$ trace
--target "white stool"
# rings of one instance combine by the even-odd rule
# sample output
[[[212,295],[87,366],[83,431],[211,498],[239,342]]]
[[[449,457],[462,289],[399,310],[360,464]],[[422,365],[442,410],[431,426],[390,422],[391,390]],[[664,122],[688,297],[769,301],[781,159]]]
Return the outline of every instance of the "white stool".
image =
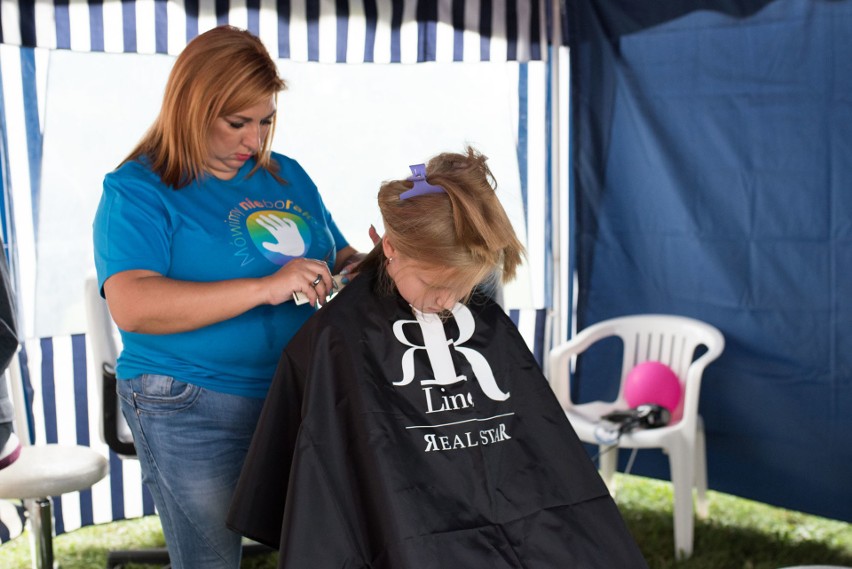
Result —
[[[108,474],[108,462],[103,456],[88,447],[48,444],[35,446],[24,446],[16,462],[0,471],[0,499],[22,499],[29,514],[34,547],[33,558],[35,568],[42,569],[53,569],[53,521],[50,497],[87,489]]]
[[[29,445],[29,430],[19,357],[15,355],[11,362],[5,375],[0,372],[0,381],[8,381],[14,407],[16,432],[23,446],[19,457],[15,462],[0,471],[0,499],[22,500],[29,516],[31,526],[33,567],[37,569],[53,569],[53,539],[54,527],[50,497],[87,489],[106,476],[110,467],[105,457],[88,447],[69,444],[43,444]]]

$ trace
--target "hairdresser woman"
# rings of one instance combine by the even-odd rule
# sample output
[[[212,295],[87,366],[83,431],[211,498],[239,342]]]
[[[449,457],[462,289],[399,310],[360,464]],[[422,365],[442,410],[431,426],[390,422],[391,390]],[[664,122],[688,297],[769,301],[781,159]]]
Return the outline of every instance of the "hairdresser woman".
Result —
[[[118,168],[107,175],[93,227],[96,265],[100,287],[122,336],[123,350],[117,362],[118,389],[122,408],[132,430],[145,482],[155,497],[173,568],[236,569],[240,563],[240,537],[224,527],[224,517],[282,348],[332,289],[331,276],[360,257],[339,231],[311,179],[295,160],[271,151],[278,93],[286,87],[262,42],[248,32],[227,26],[213,29],[192,40],[176,60],[168,80],[160,113],[141,141]],[[310,302],[299,305],[292,300],[295,292],[303,293]]]

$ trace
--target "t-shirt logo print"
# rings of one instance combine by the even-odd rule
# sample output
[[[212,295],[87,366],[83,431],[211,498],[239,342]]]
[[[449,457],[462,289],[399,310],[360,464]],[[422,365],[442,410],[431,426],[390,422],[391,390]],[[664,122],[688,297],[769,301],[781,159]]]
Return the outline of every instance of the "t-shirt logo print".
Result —
[[[474,335],[475,323],[472,313],[464,304],[457,303],[452,311],[460,336],[456,339],[447,339],[442,320],[438,315],[423,313],[413,308],[417,320],[399,320],[393,323],[393,333],[399,342],[410,347],[404,353],[401,360],[403,375],[402,380],[392,383],[398,387],[406,386],[412,382],[415,374],[414,355],[418,350],[425,350],[435,378],[424,379],[420,381],[426,400],[426,413],[457,410],[474,406],[472,393],[457,393],[451,396],[444,394],[444,387],[468,380],[466,376],[457,374],[452,359],[451,348],[463,355],[471,366],[482,393],[494,401],[506,401],[511,394],[500,390],[489,363],[481,353],[463,345]],[[405,327],[414,324],[419,326],[423,336],[423,345],[415,344],[406,336]]]
[[[250,216],[247,223],[250,234],[258,250],[271,261],[277,264],[282,264],[292,258],[304,255],[310,245],[310,232],[304,219],[296,215],[272,210],[255,212]]]

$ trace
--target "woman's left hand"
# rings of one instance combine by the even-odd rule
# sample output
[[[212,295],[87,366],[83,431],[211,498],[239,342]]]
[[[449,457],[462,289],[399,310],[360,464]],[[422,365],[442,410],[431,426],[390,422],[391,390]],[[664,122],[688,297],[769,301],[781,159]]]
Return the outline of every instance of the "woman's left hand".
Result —
[[[343,284],[348,284],[349,281],[357,275],[357,268],[361,261],[366,257],[366,253],[359,252],[351,247],[347,247],[338,252],[338,261],[337,265],[342,268],[337,273],[344,276]],[[375,246],[382,240],[372,224],[368,231],[370,238]]]
[[[343,277],[342,284],[348,284],[352,278],[356,275],[358,266],[366,255],[360,252],[356,252],[346,258],[341,269],[338,274]]]

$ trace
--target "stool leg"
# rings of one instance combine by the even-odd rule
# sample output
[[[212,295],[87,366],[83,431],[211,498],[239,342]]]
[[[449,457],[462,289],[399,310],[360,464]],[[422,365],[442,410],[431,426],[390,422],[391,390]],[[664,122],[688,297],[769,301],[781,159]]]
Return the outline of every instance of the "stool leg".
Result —
[[[54,564],[53,553],[53,526],[51,502],[49,498],[40,498],[25,501],[30,515],[30,519],[33,544],[33,556],[32,565],[33,569],[53,569]]]

